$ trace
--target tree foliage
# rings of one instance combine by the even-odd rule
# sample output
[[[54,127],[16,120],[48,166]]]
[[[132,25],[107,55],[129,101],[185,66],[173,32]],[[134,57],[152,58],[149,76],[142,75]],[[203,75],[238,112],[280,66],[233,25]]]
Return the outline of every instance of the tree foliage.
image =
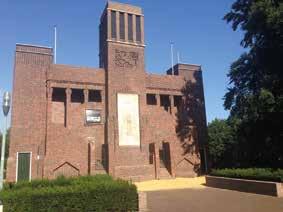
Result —
[[[245,33],[241,45],[248,50],[241,55],[239,59],[232,63],[228,76],[230,80],[228,91],[224,97],[224,105],[225,109],[230,110],[230,118],[236,118],[242,120],[237,128],[237,138],[241,152],[241,166],[267,166],[278,167],[283,166],[283,120],[282,116],[283,112],[283,72],[282,68],[283,42],[282,29],[283,31],[283,2],[278,0],[237,0],[232,6],[231,10],[224,18],[227,22],[232,24],[233,30],[241,29]]]
[[[209,156],[211,159],[211,167],[216,168],[233,167],[237,165],[237,150],[236,125],[236,121],[234,120],[215,119],[210,123],[208,125],[208,140]]]

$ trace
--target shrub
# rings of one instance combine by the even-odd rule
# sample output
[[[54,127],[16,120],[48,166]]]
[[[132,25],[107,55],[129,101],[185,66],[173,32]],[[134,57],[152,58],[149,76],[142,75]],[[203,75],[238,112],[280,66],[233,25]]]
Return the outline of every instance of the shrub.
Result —
[[[268,181],[283,182],[283,169],[278,169],[258,168],[250,168],[242,169],[238,168],[236,169],[212,169],[210,175],[215,176],[227,177],[234,178],[246,179],[257,180]]]
[[[113,180],[110,176],[104,175],[99,175],[95,176],[90,176],[75,178],[68,178],[60,177],[54,180],[35,180],[30,182],[26,182],[14,184],[6,184],[3,191],[0,193],[4,206],[5,211],[18,212],[23,211],[27,212],[31,211],[48,212],[65,212],[94,211],[136,211],[138,207],[138,199],[136,186],[124,180]]]

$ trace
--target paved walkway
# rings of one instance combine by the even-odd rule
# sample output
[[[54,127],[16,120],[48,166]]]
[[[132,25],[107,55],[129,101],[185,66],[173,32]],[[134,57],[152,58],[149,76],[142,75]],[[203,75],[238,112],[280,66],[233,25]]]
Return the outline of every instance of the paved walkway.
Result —
[[[136,183],[139,191],[146,191],[147,197],[148,211],[157,212],[231,212],[283,212],[283,198],[280,198],[268,196],[221,189],[212,188],[204,186],[205,179],[201,177],[199,178],[179,178],[172,180],[148,181],[146,182]]]
[[[154,180],[141,182],[135,183],[139,191],[148,191],[167,190],[178,189],[191,188],[202,189],[207,188],[204,186],[205,182],[205,177],[198,177],[194,178],[180,178],[164,180]]]
[[[283,198],[278,198],[269,196],[246,193],[221,189],[209,188],[208,187],[204,189],[183,189],[175,190],[159,191],[155,191],[147,192],[148,207],[149,211],[156,212],[225,212],[283,212]]]

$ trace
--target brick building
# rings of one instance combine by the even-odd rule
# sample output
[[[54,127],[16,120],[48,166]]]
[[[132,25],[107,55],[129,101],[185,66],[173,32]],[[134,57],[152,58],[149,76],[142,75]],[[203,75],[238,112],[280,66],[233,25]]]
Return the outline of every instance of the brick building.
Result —
[[[201,67],[197,65],[183,64],[177,64],[163,75],[151,74],[146,72],[144,66],[144,18],[141,8],[134,6],[112,2],[108,2],[102,15],[99,28],[100,38],[99,68],[85,68],[53,63],[53,49],[46,47],[20,44],[16,44],[13,90],[13,101],[11,127],[11,139],[7,170],[7,181],[14,181],[38,178],[52,178],[63,174],[68,176],[107,173],[116,177],[137,180],[168,178],[177,176],[190,177],[199,174],[205,163],[206,120]]]

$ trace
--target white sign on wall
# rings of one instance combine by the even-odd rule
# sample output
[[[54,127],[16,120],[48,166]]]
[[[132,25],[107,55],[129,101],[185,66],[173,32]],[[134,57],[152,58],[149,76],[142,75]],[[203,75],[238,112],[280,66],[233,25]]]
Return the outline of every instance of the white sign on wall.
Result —
[[[119,145],[122,146],[139,146],[140,144],[140,137],[139,116],[139,99],[137,94],[125,94],[119,93],[117,98],[118,116],[119,139]]]
[[[100,110],[87,109],[86,112],[86,123],[100,123],[101,121],[101,114]]]

